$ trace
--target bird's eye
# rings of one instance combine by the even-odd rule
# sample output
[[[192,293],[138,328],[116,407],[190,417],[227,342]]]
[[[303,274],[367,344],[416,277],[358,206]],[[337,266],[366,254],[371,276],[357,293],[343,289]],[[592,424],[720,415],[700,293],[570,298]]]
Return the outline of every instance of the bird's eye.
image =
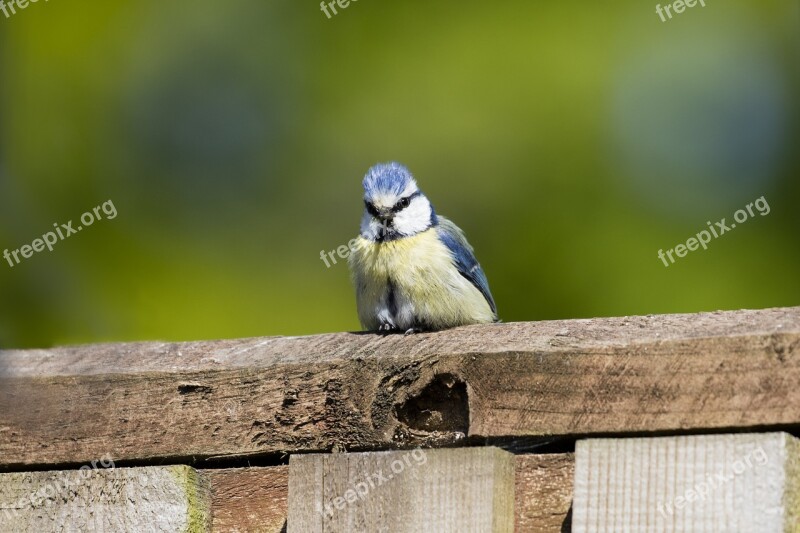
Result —
[[[397,202],[393,208],[394,209],[392,210],[396,212],[403,209],[409,206],[410,204],[410,199],[411,198],[406,197],[402,198]]]
[[[368,213],[374,217],[378,217],[379,216],[379,212],[378,211],[373,204],[368,201],[365,200],[365,206]]]

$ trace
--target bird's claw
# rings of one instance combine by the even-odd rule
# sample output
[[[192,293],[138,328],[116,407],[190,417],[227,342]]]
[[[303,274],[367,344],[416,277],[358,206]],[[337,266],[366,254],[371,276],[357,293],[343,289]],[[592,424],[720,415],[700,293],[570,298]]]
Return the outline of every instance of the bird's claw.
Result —
[[[379,333],[387,334],[393,332],[396,328],[393,324],[386,322],[379,325],[378,330]]]

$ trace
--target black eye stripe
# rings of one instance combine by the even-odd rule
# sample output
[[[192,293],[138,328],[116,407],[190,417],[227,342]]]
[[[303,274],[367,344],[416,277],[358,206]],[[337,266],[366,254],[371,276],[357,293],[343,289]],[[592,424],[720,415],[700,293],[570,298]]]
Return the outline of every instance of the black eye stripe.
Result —
[[[412,200],[422,194],[420,191],[416,191],[408,196],[400,199],[391,209],[392,213],[396,213],[409,206]],[[380,213],[378,209],[369,201],[365,199],[364,202],[367,212],[371,215],[375,217],[379,217]]]
[[[411,200],[416,197],[421,195],[421,191],[417,191],[406,197],[400,199],[392,208],[392,212],[398,212],[403,209],[410,205]]]
[[[365,206],[368,213],[373,216],[376,217],[379,215],[378,211],[373,204],[368,201],[365,200]]]

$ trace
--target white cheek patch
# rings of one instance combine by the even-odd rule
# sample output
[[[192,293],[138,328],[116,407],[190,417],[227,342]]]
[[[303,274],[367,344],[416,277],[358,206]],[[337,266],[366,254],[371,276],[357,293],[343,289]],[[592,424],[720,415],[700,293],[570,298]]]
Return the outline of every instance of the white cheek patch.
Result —
[[[431,226],[431,206],[428,200],[423,196],[417,196],[411,200],[410,205],[401,211],[395,216],[393,224],[395,229],[400,233],[407,236],[416,234],[426,230]]]

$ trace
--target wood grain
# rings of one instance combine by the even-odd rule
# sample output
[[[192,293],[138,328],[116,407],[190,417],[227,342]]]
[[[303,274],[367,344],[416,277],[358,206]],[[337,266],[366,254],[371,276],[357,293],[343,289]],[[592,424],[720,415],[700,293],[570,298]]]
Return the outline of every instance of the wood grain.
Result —
[[[180,343],[103,344],[38,350],[0,352],[0,470],[22,470],[34,465],[81,464],[105,452],[120,460],[201,464],[207,461],[311,451],[370,450],[483,442],[492,439],[695,431],[763,426],[793,428],[800,427],[800,367],[800,307],[766,310],[485,325],[410,336],[341,333],[297,338],[270,338]]]
[[[210,494],[207,481],[194,470],[184,466],[59,471],[0,474],[0,532],[95,531],[167,531],[201,533],[211,530]]]
[[[514,457],[510,453],[492,447],[432,450],[412,450],[347,454],[312,454],[292,456],[290,462],[288,533],[350,533],[354,532],[399,533],[437,532],[442,533],[512,533],[514,526]]]
[[[210,479],[212,493],[213,533],[281,533],[286,525],[288,510],[288,466],[208,470],[201,471]],[[527,454],[515,456],[515,533],[558,533],[570,531],[569,512],[571,506],[574,468],[574,454],[554,454],[540,455]]]
[[[798,440],[784,433],[764,433],[668,437],[643,439],[592,439],[579,442],[576,451],[576,464],[573,525],[573,532],[667,532],[686,531],[714,533],[724,531],[778,533],[799,531],[797,464],[800,460]]]
[[[288,466],[206,470],[202,471],[208,479],[211,487],[213,519],[213,533],[279,533],[285,528],[288,508]]]
[[[568,533],[571,529],[570,513],[573,496],[574,454],[555,454],[539,455],[516,455],[515,494],[515,533]]]

